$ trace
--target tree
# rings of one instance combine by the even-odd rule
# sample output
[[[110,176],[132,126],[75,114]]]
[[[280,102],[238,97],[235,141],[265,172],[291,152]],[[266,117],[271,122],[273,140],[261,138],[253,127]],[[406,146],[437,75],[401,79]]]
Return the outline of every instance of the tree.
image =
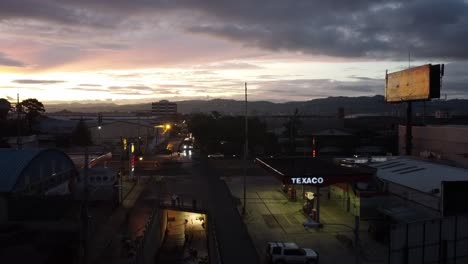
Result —
[[[34,99],[28,99],[22,101],[22,102],[18,104],[17,109],[18,110],[24,113],[29,125],[29,129],[32,130],[32,126],[37,122],[38,118],[42,116],[42,115],[45,111],[44,105],[39,101],[38,100],[33,98]]]
[[[0,120],[6,120],[7,118],[8,113],[11,109],[11,105],[8,100],[1,98],[0,99]]]
[[[76,126],[72,134],[72,140],[73,144],[83,147],[89,146],[92,145],[92,140],[91,133],[84,121],[85,120],[81,119],[80,120]]]

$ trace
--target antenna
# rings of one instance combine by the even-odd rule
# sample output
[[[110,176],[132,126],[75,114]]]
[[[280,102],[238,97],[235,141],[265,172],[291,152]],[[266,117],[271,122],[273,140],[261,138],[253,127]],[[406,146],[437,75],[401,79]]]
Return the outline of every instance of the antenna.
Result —
[[[412,67],[411,66],[411,63],[410,65],[411,61],[411,57],[410,50],[408,50],[408,68]]]

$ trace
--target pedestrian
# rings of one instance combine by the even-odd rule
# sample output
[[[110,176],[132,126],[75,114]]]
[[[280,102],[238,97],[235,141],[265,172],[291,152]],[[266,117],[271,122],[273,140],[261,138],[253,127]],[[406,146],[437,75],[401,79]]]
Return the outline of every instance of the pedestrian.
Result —
[[[176,196],[177,204],[178,207],[180,207],[180,200],[179,196]]]
[[[174,194],[171,196],[172,202],[172,206],[176,207],[174,206],[176,206],[176,201],[178,197],[176,197],[178,196]]]

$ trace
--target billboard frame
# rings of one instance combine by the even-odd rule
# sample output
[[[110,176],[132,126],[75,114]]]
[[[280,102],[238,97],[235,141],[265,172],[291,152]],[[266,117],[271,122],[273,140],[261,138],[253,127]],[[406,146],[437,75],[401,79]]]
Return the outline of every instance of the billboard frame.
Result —
[[[386,72],[385,81],[385,101],[388,103],[412,102],[423,101],[427,101],[436,98],[440,98],[441,78],[443,74],[444,64],[437,64],[435,65],[429,64],[418,66],[391,73]],[[417,95],[415,96],[410,93],[412,89],[418,91]],[[405,87],[399,87],[402,83],[406,83]],[[411,83],[412,80],[416,80],[415,82]],[[422,85],[419,88],[418,85]]]

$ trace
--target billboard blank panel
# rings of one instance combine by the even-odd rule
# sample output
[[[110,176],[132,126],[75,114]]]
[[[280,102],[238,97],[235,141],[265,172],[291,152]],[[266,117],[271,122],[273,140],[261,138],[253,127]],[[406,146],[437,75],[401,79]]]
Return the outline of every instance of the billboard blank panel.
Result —
[[[412,68],[405,70],[387,74],[386,81],[385,98],[387,102],[397,102],[410,101],[427,100],[433,98],[438,98],[440,95],[440,65],[432,65],[428,64],[421,66]]]

